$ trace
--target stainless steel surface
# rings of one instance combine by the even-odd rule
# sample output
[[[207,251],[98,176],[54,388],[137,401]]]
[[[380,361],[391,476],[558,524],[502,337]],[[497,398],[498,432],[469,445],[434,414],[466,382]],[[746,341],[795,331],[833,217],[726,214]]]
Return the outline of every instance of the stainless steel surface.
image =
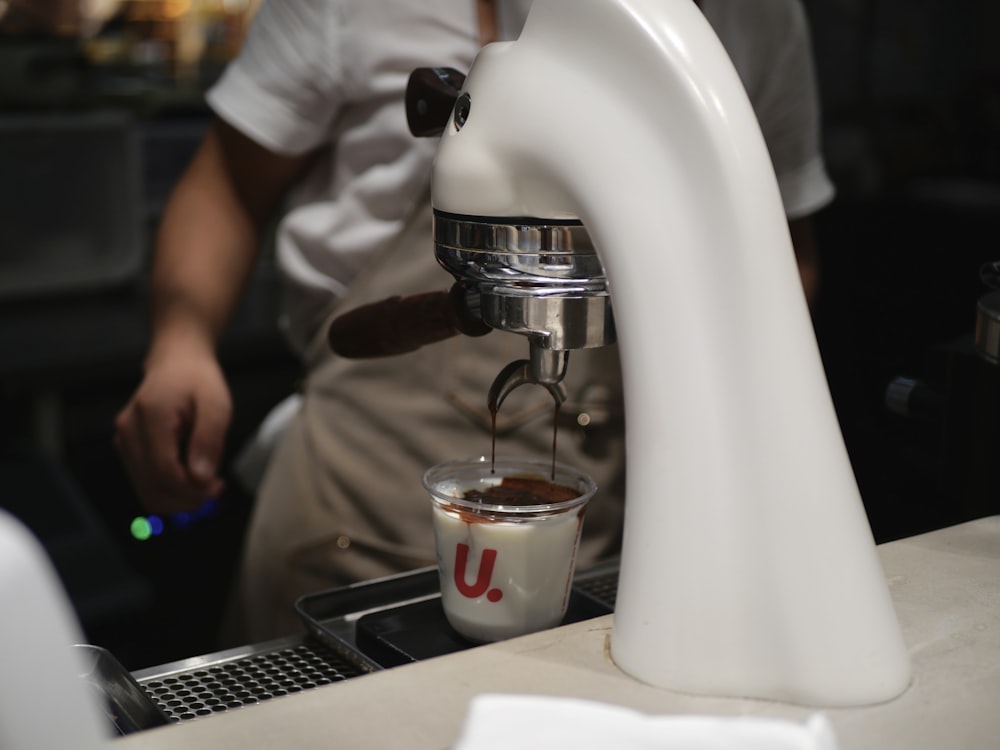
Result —
[[[439,258],[449,270],[463,277],[504,282],[514,276],[536,284],[558,285],[571,290],[581,288],[582,282],[591,282],[584,287],[602,289],[604,277],[603,267],[586,231],[578,220],[561,221],[526,218],[508,219],[461,216],[435,210],[434,217],[435,247]]]
[[[488,392],[487,403],[491,414],[495,415],[506,398],[513,390],[522,385],[529,384],[539,385],[547,389],[552,396],[557,407],[561,406],[566,401],[567,395],[565,386],[560,382],[566,368],[561,368],[555,381],[540,380],[535,376],[531,360],[517,360],[504,367],[494,380]]]
[[[454,215],[435,211],[435,250],[439,262],[457,278],[473,284],[480,291],[482,319],[493,328],[528,335],[534,348],[558,350],[603,346],[615,342],[615,331],[604,269],[586,232],[578,221],[562,222],[532,219],[486,219]],[[538,380],[546,376],[539,371]]]
[[[73,647],[82,658],[84,666],[81,678],[96,695],[107,719],[117,734],[125,735],[167,724],[169,720],[166,714],[140,686],[134,678],[109,651],[100,647],[88,644],[80,644]]]
[[[397,607],[420,602],[440,596],[438,572],[435,565],[410,572],[303,596],[296,604],[296,609],[310,635],[325,646],[355,664],[361,670],[367,672],[382,670],[382,665],[365,655],[357,644],[357,622],[364,616]]]
[[[360,642],[358,623],[366,616],[401,608],[441,598],[437,567],[429,567],[352,586],[318,592],[303,597],[296,603],[296,608],[310,634],[319,642],[342,655],[366,671],[379,671],[386,667],[368,653]],[[614,609],[617,591],[618,561],[612,560],[575,572],[573,585],[574,591],[581,596],[592,600],[610,610]]]
[[[574,588],[590,596],[613,610],[616,603],[618,581],[619,561],[617,559],[599,564],[577,573],[574,578]]]
[[[568,364],[569,352],[564,350],[552,350],[539,347],[532,342],[529,348],[529,356],[531,372],[537,382],[545,384],[552,384],[561,382],[565,375]]]
[[[194,657],[132,672],[131,679],[146,695],[151,705],[171,722],[189,721],[261,703],[275,697],[298,692],[383,669],[358,649],[356,624],[364,615],[389,610],[440,596],[436,566],[304,597],[296,605],[308,629],[306,634]],[[610,608],[614,607],[617,584],[618,562],[612,561],[576,573],[574,589]]]
[[[490,327],[531,337],[532,343],[541,348],[559,350],[589,348],[607,345],[615,341],[610,299],[606,292],[582,290],[576,293],[542,290],[528,291],[516,282],[510,286],[480,284],[482,318]]]
[[[304,635],[288,638],[192,658],[133,672],[133,677],[171,722],[200,718],[262,702],[278,696],[297,692],[359,675],[362,670]]]

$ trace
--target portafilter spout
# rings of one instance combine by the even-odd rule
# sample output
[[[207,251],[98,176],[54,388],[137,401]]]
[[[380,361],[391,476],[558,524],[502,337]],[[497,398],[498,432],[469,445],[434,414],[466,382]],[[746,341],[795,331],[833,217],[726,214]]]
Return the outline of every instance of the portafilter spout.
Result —
[[[530,384],[540,385],[548,391],[555,401],[557,408],[565,402],[567,395],[565,386],[562,382],[548,383],[537,380],[534,375],[531,360],[515,360],[502,369],[492,384],[488,394],[488,407],[492,415],[496,414],[503,402],[510,393],[521,385]]]

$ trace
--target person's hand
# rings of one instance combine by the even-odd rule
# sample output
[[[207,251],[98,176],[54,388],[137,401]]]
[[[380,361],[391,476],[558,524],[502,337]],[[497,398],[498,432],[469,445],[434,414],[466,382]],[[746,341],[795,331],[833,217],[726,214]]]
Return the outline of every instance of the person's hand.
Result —
[[[205,501],[221,492],[223,483],[218,474],[218,467],[232,411],[231,396],[218,362],[211,352],[175,352],[147,365],[145,377],[131,399],[115,419],[115,444],[141,502],[148,511],[165,513],[194,510]]]

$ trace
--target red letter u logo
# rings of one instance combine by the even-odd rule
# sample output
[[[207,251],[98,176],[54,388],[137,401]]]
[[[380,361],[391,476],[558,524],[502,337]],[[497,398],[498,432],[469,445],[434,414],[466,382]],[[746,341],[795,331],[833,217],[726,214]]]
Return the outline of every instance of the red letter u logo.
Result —
[[[454,576],[455,585],[460,593],[467,598],[477,598],[486,593],[489,588],[497,553],[496,549],[483,549],[477,576],[474,585],[469,585],[466,581],[466,569],[468,564],[469,546],[463,543],[458,543],[456,550],[456,560]]]

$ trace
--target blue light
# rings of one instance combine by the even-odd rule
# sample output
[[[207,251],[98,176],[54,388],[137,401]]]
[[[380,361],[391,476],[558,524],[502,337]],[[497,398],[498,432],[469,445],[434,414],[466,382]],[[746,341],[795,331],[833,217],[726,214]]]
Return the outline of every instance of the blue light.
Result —
[[[208,498],[202,505],[192,511],[183,511],[163,516],[158,515],[140,516],[133,519],[130,524],[130,532],[132,537],[139,541],[145,541],[155,536],[160,536],[171,527],[178,530],[182,530],[191,526],[203,519],[215,516],[221,511],[222,505],[218,498]]]

